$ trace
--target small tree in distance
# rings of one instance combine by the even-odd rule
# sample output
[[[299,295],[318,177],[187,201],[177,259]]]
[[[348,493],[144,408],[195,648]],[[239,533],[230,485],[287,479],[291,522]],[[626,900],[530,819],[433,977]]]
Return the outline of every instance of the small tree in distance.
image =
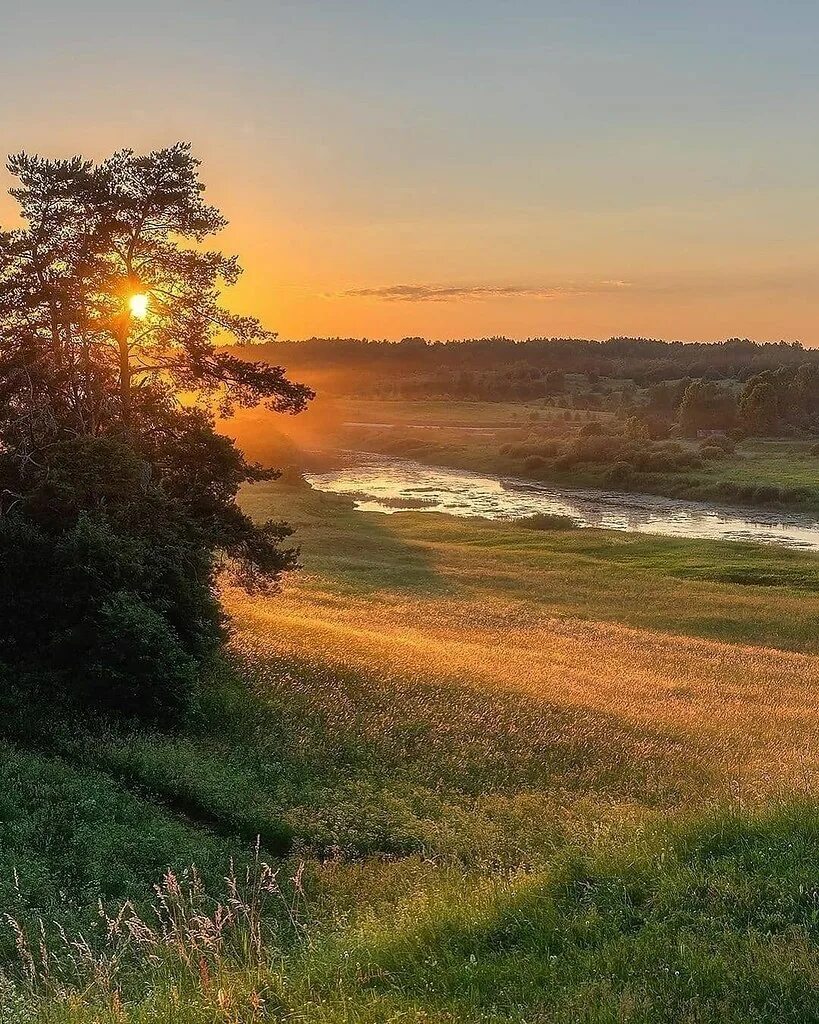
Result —
[[[227,555],[246,585],[270,585],[296,561],[294,551],[281,546],[290,531],[282,524],[254,524],[235,503],[243,482],[270,477],[274,472],[247,463],[231,441],[216,433],[211,412],[262,403],[279,412],[299,413],[313,395],[307,387],[289,381],[282,368],[238,358],[216,344],[231,337],[245,345],[274,337],[254,317],[232,314],[220,304],[221,289],[234,283],[241,272],[236,259],[201,245],[227,223],[218,211],[204,202],[197,162],[187,144],[179,144],[140,157],[126,149],[97,164],[77,157],[58,161],[19,153],[7,165],[20,184],[10,191],[19,204],[24,226],[0,234],[0,610],[9,626],[0,642],[0,660],[29,676],[47,677],[128,710],[153,712],[182,703],[200,662],[222,635],[214,582],[220,562]],[[68,597],[55,574],[74,580]],[[55,602],[47,591],[56,587],[64,599]]]

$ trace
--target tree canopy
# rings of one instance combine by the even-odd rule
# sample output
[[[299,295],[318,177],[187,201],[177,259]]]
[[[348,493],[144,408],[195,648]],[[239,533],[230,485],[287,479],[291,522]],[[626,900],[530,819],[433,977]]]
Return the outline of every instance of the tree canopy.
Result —
[[[299,413],[313,396],[309,388],[289,380],[281,367],[235,356],[224,344],[231,339],[246,345],[275,338],[255,317],[235,314],[222,305],[221,294],[241,274],[237,260],[202,244],[227,223],[218,210],[205,202],[196,160],[185,143],[140,156],[125,149],[98,163],[76,157],[58,161],[22,153],[10,158],[8,167],[19,183],[10,191],[19,204],[23,226],[0,233],[0,568],[3,572],[1,604],[12,614],[16,595],[44,610],[6,632],[0,655],[7,663],[42,666],[66,678],[73,664],[99,697],[107,684],[122,691],[113,701],[137,709],[140,672],[156,690],[163,650],[170,676],[187,678],[222,633],[214,592],[217,570],[228,561],[246,585],[270,585],[295,562],[295,553],[281,544],[290,532],[283,524],[254,524],[234,501],[241,484],[275,475],[271,470],[248,464],[231,441],[215,432],[212,409],[228,415],[236,406],[263,404],[281,413]],[[45,590],[55,586],[54,572],[74,581],[69,599],[46,601]],[[125,657],[126,668],[113,670],[128,635],[132,654],[144,640],[143,667]],[[102,565],[116,547],[121,571],[102,572]]]

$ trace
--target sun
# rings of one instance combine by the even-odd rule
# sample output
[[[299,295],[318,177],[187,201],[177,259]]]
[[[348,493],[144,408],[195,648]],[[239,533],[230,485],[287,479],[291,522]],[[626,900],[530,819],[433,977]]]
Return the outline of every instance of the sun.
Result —
[[[131,296],[129,300],[129,307],[133,318],[142,319],[147,315],[149,300],[148,294],[140,293]]]

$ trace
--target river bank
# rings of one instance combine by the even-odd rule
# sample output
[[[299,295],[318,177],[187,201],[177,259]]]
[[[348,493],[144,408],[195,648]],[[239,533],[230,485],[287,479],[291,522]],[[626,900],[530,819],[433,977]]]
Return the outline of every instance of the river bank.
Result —
[[[539,516],[564,517],[568,526],[643,533],[708,540],[750,541],[819,552],[819,523],[808,515],[757,509],[752,512],[722,504],[688,501],[609,489],[588,490],[553,486],[513,477],[499,477],[368,453],[350,453],[342,464],[325,471],[308,473],[306,479],[315,489],[349,496],[360,510],[388,513],[411,510],[442,512],[456,516],[505,520]]]
[[[695,467],[663,470],[643,470],[629,464],[605,462],[578,462],[568,465],[555,452],[555,440],[546,438],[511,443],[490,433],[455,435],[441,427],[428,430],[398,428],[389,430],[349,429],[339,442],[349,447],[431,465],[519,479],[565,488],[599,490],[612,489],[615,476],[617,491],[650,494],[676,499],[717,503],[749,508],[801,513],[819,519],[819,457],[808,442],[758,440],[743,442],[734,452],[710,452],[710,457]]]

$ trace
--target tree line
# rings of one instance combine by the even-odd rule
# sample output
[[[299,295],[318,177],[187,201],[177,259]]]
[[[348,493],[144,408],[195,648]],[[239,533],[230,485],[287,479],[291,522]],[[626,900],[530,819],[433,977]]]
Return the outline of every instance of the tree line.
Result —
[[[604,341],[547,337],[519,341],[503,337],[443,341],[431,341],[421,338],[405,338],[399,341],[340,338],[312,338],[301,341],[276,340],[260,345],[250,353],[253,358],[300,367],[350,371],[351,379],[364,373],[369,381],[387,373],[426,375],[432,387],[437,375],[490,372],[501,374],[508,380],[522,379],[545,372],[580,373],[599,377],[628,378],[642,385],[684,377],[718,380],[732,378],[744,380],[764,370],[819,361],[819,350],[806,349],[800,342],[759,342],[736,338],[717,343],[666,341],[652,339],[615,337]]]
[[[796,342],[756,342],[738,338],[715,344],[671,342],[637,338],[613,338],[603,342],[581,339],[541,338],[516,341],[504,337],[441,342],[409,337],[399,342],[315,338],[302,341],[274,341],[235,350],[241,357],[287,363],[306,379],[320,384],[325,393],[364,398],[429,399],[523,402],[549,400],[552,405],[606,410],[626,416],[637,415],[681,423],[684,430],[742,428],[750,432],[767,434],[819,429],[819,350],[809,349]]]
[[[524,341],[496,338],[443,342],[408,337],[399,342],[316,338],[298,342],[264,342],[252,348],[238,347],[236,355],[286,362],[309,380],[320,380],[324,392],[350,396],[421,400],[431,398],[460,400],[528,402],[546,400],[552,405],[611,411],[625,418],[638,414],[660,432],[677,424],[688,435],[701,431],[741,429],[751,434],[819,433],[819,351],[791,342],[763,343],[734,338],[717,344],[669,342],[646,339],[615,338],[600,342],[578,339],[531,339]]]

